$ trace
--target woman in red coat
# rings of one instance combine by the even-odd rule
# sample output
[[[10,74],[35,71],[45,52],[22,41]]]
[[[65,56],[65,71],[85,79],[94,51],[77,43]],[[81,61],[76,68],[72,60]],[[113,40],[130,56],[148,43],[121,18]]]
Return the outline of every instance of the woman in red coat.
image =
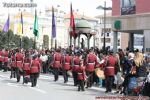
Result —
[[[39,75],[40,71],[40,64],[39,59],[38,61],[36,54],[33,58],[32,62],[31,62],[30,75],[32,86],[30,87],[35,87],[37,83],[37,79]]]

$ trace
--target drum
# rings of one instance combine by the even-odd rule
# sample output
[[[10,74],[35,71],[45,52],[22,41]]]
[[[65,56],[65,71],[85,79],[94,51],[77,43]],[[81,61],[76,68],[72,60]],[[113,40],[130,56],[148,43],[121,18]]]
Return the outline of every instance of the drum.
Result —
[[[105,79],[104,71],[99,68],[96,68],[95,71],[96,74],[99,78],[104,79]]]
[[[71,71],[67,71],[67,75],[70,77],[74,77],[73,76]]]

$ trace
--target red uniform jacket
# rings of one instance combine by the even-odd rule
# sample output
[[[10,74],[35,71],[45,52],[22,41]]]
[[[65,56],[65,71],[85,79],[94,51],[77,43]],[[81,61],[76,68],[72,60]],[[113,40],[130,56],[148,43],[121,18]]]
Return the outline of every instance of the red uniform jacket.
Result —
[[[8,58],[9,52],[7,51],[5,51],[3,55],[4,57],[3,63],[4,62],[8,62]]]
[[[90,53],[89,55],[88,53],[87,59],[87,63],[86,70],[90,72],[93,72],[96,64],[97,62],[97,58],[95,54]]]
[[[15,56],[16,61],[15,64],[16,62],[16,67],[19,67],[17,68],[22,67],[23,59],[23,54],[21,53],[16,53],[16,58]]]
[[[3,51],[0,51],[0,60],[2,63],[4,59],[2,58],[4,58],[3,55]]]
[[[79,57],[75,57],[73,60],[73,66],[72,71],[77,72],[78,67],[79,67],[81,59]]]
[[[117,61],[115,57],[111,55],[109,56],[108,57],[106,63],[107,63],[105,67],[104,74],[107,76],[114,76],[115,74],[115,69],[116,61]]]
[[[25,71],[30,70],[31,59],[30,58],[26,58],[24,59],[23,70]]]
[[[77,79],[80,80],[85,80],[85,70],[84,66],[82,67],[78,67],[77,70]]]
[[[64,70],[70,70],[71,66],[71,63],[72,57],[68,55],[64,57],[63,62],[64,62],[63,67]]]
[[[40,62],[36,59],[34,60],[32,60],[30,71],[30,73],[39,73],[40,71]]]
[[[53,68],[60,68],[61,67],[61,63],[62,59],[61,53],[57,53],[57,51],[54,56]]]

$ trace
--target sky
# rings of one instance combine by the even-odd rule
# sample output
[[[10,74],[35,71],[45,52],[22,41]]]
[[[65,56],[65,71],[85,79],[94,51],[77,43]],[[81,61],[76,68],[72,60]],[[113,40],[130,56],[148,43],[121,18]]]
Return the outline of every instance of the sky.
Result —
[[[46,7],[51,7],[53,5],[55,7],[57,7],[57,5],[61,5],[60,6],[58,9],[65,11],[66,13],[70,13],[70,4],[72,1],[73,10],[77,11],[77,9],[79,13],[89,16],[93,17],[99,15],[103,13],[103,10],[99,10],[95,8],[98,7],[100,5],[104,6],[102,5],[104,5],[104,1],[106,1],[106,5],[107,7],[111,7],[112,5],[112,1],[110,0],[33,0],[33,2],[37,4],[37,10],[43,11]],[[9,8],[9,9],[5,7],[3,7],[4,3],[28,3],[31,1],[29,0],[0,0],[0,7],[1,11],[0,14],[5,13],[13,13],[19,11],[19,8]],[[30,8],[27,8],[27,10],[30,10]]]

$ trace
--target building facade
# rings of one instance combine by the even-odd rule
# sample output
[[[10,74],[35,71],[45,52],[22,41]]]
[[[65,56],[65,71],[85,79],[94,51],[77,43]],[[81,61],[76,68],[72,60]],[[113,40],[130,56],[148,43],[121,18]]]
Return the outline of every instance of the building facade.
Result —
[[[112,24],[112,28],[114,32],[114,37],[115,37],[119,36],[117,34],[118,32],[122,32],[129,33],[129,46],[128,46],[130,50],[133,50],[134,48],[134,34],[142,34],[145,36],[141,38],[145,39],[143,40],[143,51],[145,52],[149,52],[150,50],[150,44],[149,46],[150,39],[149,41],[150,33],[150,7],[149,9],[150,0],[117,0],[112,0],[112,13],[113,19]],[[114,47],[115,47],[114,51],[116,51],[116,45],[117,41],[114,42]]]

